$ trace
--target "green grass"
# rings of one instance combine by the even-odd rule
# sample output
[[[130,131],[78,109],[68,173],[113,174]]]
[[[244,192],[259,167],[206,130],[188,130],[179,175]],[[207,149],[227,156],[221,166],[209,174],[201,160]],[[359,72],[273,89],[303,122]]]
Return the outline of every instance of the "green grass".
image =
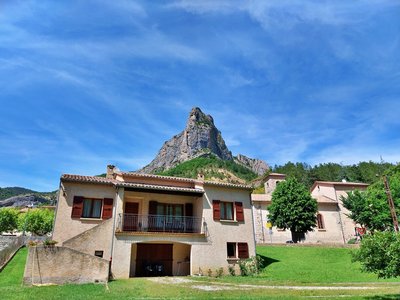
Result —
[[[21,286],[27,252],[26,248],[21,249],[13,259],[0,274],[0,299],[131,299],[136,298],[167,299],[208,299],[212,298],[225,299],[258,299],[262,298],[279,299],[300,299],[312,297],[321,297],[331,299],[339,297],[346,299],[367,299],[376,300],[399,299],[400,284],[393,280],[377,280],[375,275],[360,273],[357,266],[350,262],[349,249],[337,248],[278,246],[266,246],[257,248],[258,254],[268,257],[267,266],[260,276],[252,277],[227,276],[220,278],[190,278],[194,282],[175,284],[164,284],[153,282],[144,278],[111,281],[108,285],[94,284],[32,287]],[[280,285],[339,286],[353,285],[374,287],[374,290],[297,290],[265,288],[256,288],[246,289],[244,285],[258,285],[263,286]],[[204,285],[216,287],[231,287],[231,289],[212,291],[203,291],[193,287]]]

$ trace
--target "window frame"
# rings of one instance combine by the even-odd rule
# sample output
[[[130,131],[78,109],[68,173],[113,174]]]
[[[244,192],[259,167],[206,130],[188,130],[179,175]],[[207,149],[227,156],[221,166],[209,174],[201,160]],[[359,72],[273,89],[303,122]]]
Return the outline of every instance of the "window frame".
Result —
[[[87,219],[101,219],[102,217],[102,213],[104,204],[103,201],[105,199],[95,198],[83,198],[81,219],[82,218]],[[98,216],[94,216],[94,210],[95,206],[94,203],[96,202],[100,202],[100,209],[99,214]],[[86,216],[84,215],[85,211],[85,203],[87,203],[87,201],[90,201],[90,211],[89,216]]]
[[[317,226],[318,230],[326,230],[323,216],[321,213],[317,213]]]
[[[220,204],[220,220],[225,221],[234,221],[235,219],[234,208],[234,204],[233,202],[225,201],[221,201]],[[227,218],[228,205],[230,206],[231,218]]]
[[[231,242],[227,242],[227,259],[237,259],[237,243]],[[233,250],[233,255],[229,255],[229,250]],[[229,249],[229,247],[232,247],[232,249]]]

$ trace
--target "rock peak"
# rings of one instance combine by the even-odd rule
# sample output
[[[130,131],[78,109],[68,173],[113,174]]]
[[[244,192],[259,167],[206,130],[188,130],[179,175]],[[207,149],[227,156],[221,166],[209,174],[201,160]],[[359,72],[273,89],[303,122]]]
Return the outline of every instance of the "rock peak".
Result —
[[[212,117],[213,116],[204,114],[200,108],[196,107],[195,107],[190,111],[189,116],[186,128],[195,126],[201,124],[208,124],[214,126],[214,122]]]

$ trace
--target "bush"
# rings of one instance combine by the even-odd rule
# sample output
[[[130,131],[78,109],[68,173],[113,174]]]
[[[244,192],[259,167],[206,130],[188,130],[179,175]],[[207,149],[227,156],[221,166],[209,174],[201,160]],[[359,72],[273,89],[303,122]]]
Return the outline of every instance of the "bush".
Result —
[[[377,274],[381,278],[400,277],[400,233],[392,232],[377,232],[372,235],[366,235],[362,238],[360,249],[355,252],[353,256],[353,261],[360,261],[363,271]]]
[[[233,265],[229,265],[228,268],[229,273],[231,276],[235,276],[236,275],[235,268]]]
[[[217,278],[222,277],[222,276],[224,272],[223,268],[222,267],[220,268],[215,271],[216,275]]]
[[[12,208],[4,208],[0,209],[0,234],[3,232],[11,232],[17,229],[18,225],[18,212],[16,209]]]
[[[263,259],[258,255],[253,257],[252,257],[245,260],[240,260],[239,263],[240,272],[241,276],[252,276],[258,274],[263,264]]]
[[[33,209],[24,214],[20,216],[19,221],[19,227],[20,231],[25,231],[30,232],[35,235],[45,235],[52,231],[53,225],[54,216],[54,212],[46,209]]]

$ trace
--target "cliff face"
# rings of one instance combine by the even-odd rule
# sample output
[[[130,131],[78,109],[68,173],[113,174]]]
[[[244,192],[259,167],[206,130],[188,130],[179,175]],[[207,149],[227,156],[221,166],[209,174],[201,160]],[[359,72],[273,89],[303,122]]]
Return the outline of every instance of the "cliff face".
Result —
[[[233,158],[224,141],[219,130],[215,127],[214,122],[212,117],[203,113],[200,109],[196,107],[191,110],[185,129],[179,134],[175,136],[166,142],[164,144],[155,158],[151,163],[137,172],[144,173],[152,173],[165,170],[175,166],[180,163],[208,153],[212,153],[224,160],[232,160]]]
[[[263,175],[264,174],[269,170],[269,166],[263,160],[250,158],[241,154],[238,154],[238,155],[234,157],[234,161],[237,163],[242,165],[250,169],[255,173],[259,175]]]
[[[199,108],[195,107],[190,112],[185,129],[180,133],[164,143],[158,154],[152,162],[136,172],[143,173],[154,173],[167,170],[181,163],[194,158],[211,153],[223,160],[232,160],[252,170],[257,174],[262,175],[268,169],[268,165],[263,161],[256,159],[252,159],[240,154],[234,158],[225,143],[220,131],[215,127],[213,118],[209,115],[204,114]]]

